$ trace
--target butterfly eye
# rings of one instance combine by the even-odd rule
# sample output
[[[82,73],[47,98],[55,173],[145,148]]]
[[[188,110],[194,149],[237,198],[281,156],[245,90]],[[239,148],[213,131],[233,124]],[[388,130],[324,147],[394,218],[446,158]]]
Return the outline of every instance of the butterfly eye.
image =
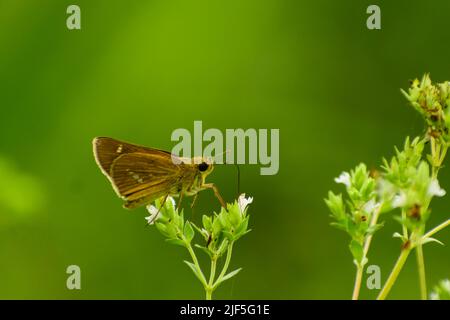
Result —
[[[203,162],[199,164],[198,167],[199,171],[203,172],[207,170],[209,166],[207,163]]]

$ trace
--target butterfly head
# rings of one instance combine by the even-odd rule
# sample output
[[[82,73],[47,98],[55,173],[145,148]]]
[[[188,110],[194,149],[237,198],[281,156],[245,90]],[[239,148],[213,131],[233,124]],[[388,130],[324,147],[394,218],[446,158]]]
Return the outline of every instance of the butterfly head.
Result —
[[[212,158],[206,157],[199,157],[194,159],[194,162],[198,170],[202,176],[206,176],[210,174],[212,171],[214,167],[214,163]]]

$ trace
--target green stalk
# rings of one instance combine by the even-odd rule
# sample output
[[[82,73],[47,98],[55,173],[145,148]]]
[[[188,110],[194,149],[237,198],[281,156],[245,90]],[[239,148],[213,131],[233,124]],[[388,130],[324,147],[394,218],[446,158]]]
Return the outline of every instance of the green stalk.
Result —
[[[213,286],[213,290],[215,290],[222,281],[222,279],[225,275],[227,271],[231,260],[233,245],[233,241],[232,241],[228,244],[227,253],[227,254],[225,262],[221,272]]]
[[[402,222],[402,227],[403,237],[406,239],[408,239],[408,230],[405,224],[403,223]],[[405,221],[406,219],[406,212],[404,208],[402,208],[401,213],[402,217],[402,221]]]
[[[417,263],[419,276],[420,292],[422,301],[423,300],[427,300],[427,291],[426,278],[425,269],[424,258],[422,244],[419,240],[419,242],[416,247],[416,251]]]
[[[206,291],[207,284],[206,279],[202,271],[195,253],[190,243],[184,239],[184,235],[183,238],[187,249],[189,253],[197,271],[200,276],[200,280]]]
[[[357,268],[355,282],[352,296],[352,300],[358,300],[361,286],[362,278],[364,270],[364,265],[358,265]],[[369,234],[366,238],[364,242],[363,255],[363,261],[367,260],[367,255],[370,247],[371,241],[373,237],[373,234]],[[378,209],[374,211],[374,213],[370,222],[369,226],[373,226],[376,225],[382,207],[382,203],[381,203]]]
[[[354,287],[352,296],[352,300],[358,300],[360,291],[363,273],[364,267],[362,266],[357,266],[357,270],[356,275]]]
[[[446,227],[450,225],[450,219],[447,220],[441,224],[434,228],[428,232],[422,237],[422,241],[427,239],[428,238],[432,237],[434,234],[440,231]]]
[[[423,251],[422,240],[425,236],[420,235],[418,238],[419,240],[416,246],[416,256],[418,272],[420,289],[420,295],[422,300],[427,300],[427,289],[425,267],[424,256]],[[445,158],[448,149],[447,145],[440,145],[432,136],[431,141],[431,147],[432,169],[432,178],[437,180],[438,173]],[[423,228],[426,227],[423,224]],[[422,230],[423,235],[423,229]]]
[[[383,300],[386,298],[390,291],[397,278],[405,263],[412,248],[408,247],[407,248],[403,248],[400,255],[385,284],[379,294],[377,298],[377,300]]]
[[[213,285],[215,276],[217,261],[217,256],[213,255],[215,256],[211,257],[211,266],[209,282],[205,288],[206,294],[206,300],[212,300],[212,294],[214,290],[214,289]]]

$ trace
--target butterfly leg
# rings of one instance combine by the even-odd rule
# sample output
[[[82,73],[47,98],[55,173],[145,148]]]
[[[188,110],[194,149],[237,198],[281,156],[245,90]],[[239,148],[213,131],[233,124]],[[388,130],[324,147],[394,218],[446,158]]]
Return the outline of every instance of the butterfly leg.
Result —
[[[194,196],[194,197],[191,203],[190,207],[192,210],[197,200],[198,194],[197,192]]]
[[[190,205],[190,206],[192,213],[192,218],[193,218],[195,214],[194,207],[195,204],[197,200],[199,192],[198,194],[197,192],[194,196],[194,197]]]
[[[183,199],[184,193],[182,192],[180,192],[179,200],[177,205],[176,208],[178,211],[181,207],[181,204]]]
[[[164,206],[167,199],[169,195],[168,193],[164,198],[156,214],[153,218],[149,223],[149,224],[153,224],[155,220],[156,220],[159,215],[161,208]]]
[[[216,186],[212,183],[206,183],[208,184],[203,184],[203,186],[202,187],[206,189],[211,189],[213,190],[215,195],[219,201],[222,207],[226,209],[226,204],[220,194],[218,190],[217,186]]]

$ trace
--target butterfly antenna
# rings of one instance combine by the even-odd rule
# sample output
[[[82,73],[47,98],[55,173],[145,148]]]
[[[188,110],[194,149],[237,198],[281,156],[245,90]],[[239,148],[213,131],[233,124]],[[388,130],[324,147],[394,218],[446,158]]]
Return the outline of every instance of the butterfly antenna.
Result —
[[[236,163],[233,164],[235,165],[237,172],[237,197],[239,197],[240,193],[240,168],[238,164]],[[221,153],[220,153],[213,158],[215,158],[224,154],[227,154],[231,152],[231,150],[227,149],[227,150]],[[225,160],[224,164],[231,164],[233,163],[229,163]]]
[[[217,154],[212,158],[214,161],[214,163],[216,158],[225,154],[227,154],[231,152],[232,151],[228,149],[224,151]],[[226,160],[222,163],[226,163],[225,164],[227,163]]]
[[[240,193],[240,168],[238,164],[236,162],[235,166],[237,170],[237,197],[239,197]]]

